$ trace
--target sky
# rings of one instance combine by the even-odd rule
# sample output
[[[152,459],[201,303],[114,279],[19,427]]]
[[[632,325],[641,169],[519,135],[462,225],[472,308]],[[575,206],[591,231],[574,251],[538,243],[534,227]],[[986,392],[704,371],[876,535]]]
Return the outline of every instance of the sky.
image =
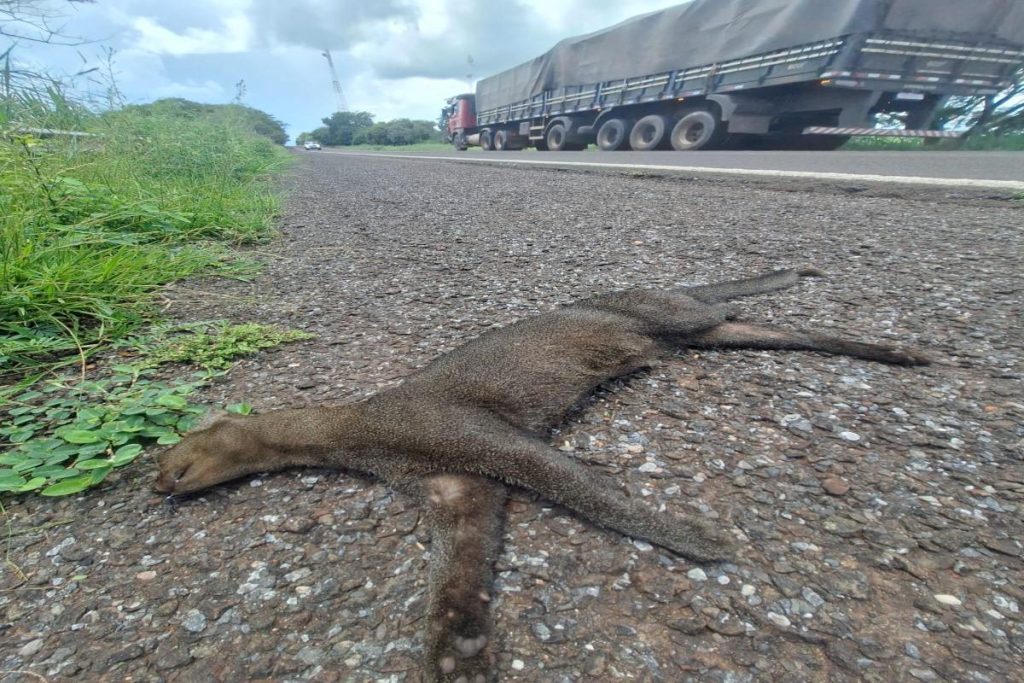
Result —
[[[88,42],[65,46],[18,40],[12,53],[16,64],[64,75],[103,65],[105,50],[114,49],[113,70],[117,85],[128,103],[143,103],[166,97],[180,97],[207,103],[226,103],[236,100],[239,80],[246,84],[242,103],[266,111],[285,123],[291,137],[318,127],[338,106],[323,50],[331,50],[349,110],[371,112],[379,122],[401,117],[435,120],[447,96],[472,90],[474,81],[532,59],[563,38],[600,29],[635,15],[678,4],[679,0],[490,0],[102,0],[92,3],[40,0],[34,3],[50,12],[49,24]],[[0,55],[11,43],[0,35]]]

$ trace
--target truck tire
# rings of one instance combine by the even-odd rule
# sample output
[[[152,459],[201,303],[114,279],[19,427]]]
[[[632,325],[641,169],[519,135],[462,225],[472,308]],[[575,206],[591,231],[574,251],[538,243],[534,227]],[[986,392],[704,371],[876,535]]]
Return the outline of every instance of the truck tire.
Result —
[[[491,129],[485,129],[480,132],[480,146],[485,151],[494,151],[494,146]]]
[[[668,117],[660,115],[649,115],[643,117],[635,123],[629,135],[629,143],[632,149],[638,151],[649,151],[664,146],[671,121]]]
[[[557,122],[550,126],[545,136],[545,140],[548,150],[553,151],[566,151],[568,148],[566,127],[563,123]]]
[[[510,149],[509,142],[510,135],[507,130],[499,129],[494,133],[493,140],[493,146],[496,151],[506,151]]]
[[[677,151],[694,151],[715,146],[721,142],[724,136],[724,126],[712,112],[703,109],[688,113],[679,120],[672,130],[670,137],[671,146]]]
[[[617,151],[630,149],[629,141],[630,133],[633,123],[627,120],[618,118],[612,118],[605,121],[598,130],[596,137],[596,143],[599,148],[604,151]]]

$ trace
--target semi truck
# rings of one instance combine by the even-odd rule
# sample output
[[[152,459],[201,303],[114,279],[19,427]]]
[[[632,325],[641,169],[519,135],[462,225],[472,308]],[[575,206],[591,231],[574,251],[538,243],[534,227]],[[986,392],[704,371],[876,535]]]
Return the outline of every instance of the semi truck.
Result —
[[[856,135],[955,137],[961,133],[935,127],[935,115],[950,97],[994,95],[1010,86],[1024,63],[1024,0],[694,0],[680,5],[634,17],[609,28],[562,41],[535,59],[477,82],[475,92],[450,97],[441,113],[442,130],[456,150],[478,145],[486,150],[580,150],[593,143],[602,150],[761,148],[819,150],[837,148]],[[892,114],[904,127],[875,127],[877,114]]]

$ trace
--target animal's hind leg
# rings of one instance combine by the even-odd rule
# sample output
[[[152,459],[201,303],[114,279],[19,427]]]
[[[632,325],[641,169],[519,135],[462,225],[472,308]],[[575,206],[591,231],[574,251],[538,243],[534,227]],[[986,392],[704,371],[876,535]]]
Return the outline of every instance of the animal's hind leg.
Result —
[[[420,480],[413,491],[424,506],[431,529],[431,553],[424,670],[426,679],[431,682],[464,681],[468,683],[480,683],[491,680],[492,649],[489,644],[492,637],[490,610],[492,570],[499,549],[506,489],[498,482],[471,474],[437,474]]]
[[[930,359],[921,352],[901,349],[885,345],[852,341],[824,335],[735,322],[728,322],[688,338],[685,342],[687,346],[710,348],[743,348],[777,350],[807,350],[854,357],[886,363],[909,366],[930,364]]]
[[[799,269],[790,269],[780,270],[754,277],[705,285],[681,288],[670,291],[681,293],[707,303],[716,303],[739,297],[765,293],[787,288],[796,284],[800,277],[818,277],[824,274],[815,268],[806,267]]]

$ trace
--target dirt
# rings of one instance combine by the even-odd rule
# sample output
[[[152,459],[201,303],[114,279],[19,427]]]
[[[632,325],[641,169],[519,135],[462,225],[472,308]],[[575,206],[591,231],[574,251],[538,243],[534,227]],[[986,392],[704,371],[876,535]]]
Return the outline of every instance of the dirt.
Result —
[[[205,394],[209,404],[246,401],[261,410],[354,400],[400,381],[414,369],[486,329],[597,292],[630,286],[668,286],[738,277],[783,266],[813,264],[829,274],[785,292],[743,301],[744,315],[754,320],[918,346],[940,360],[932,367],[906,369],[807,352],[686,352],[600,391],[583,412],[552,437],[554,443],[647,501],[717,521],[743,542],[736,564],[698,566],[645,543],[603,530],[523,492],[511,501],[494,600],[499,676],[502,681],[1019,681],[1024,635],[1022,359],[1021,204],[1014,201],[772,187],[719,178],[650,177],[304,154],[293,174],[277,241],[249,251],[267,265],[252,282],[196,280],[168,289],[169,314],[185,321],[220,318],[278,324],[313,332],[317,338],[245,359]],[[307,469],[240,480],[173,507],[150,491],[156,450],[97,490],[66,499],[7,498],[6,561],[0,586],[0,681],[416,681],[430,542],[414,505],[377,482],[347,473]]]

